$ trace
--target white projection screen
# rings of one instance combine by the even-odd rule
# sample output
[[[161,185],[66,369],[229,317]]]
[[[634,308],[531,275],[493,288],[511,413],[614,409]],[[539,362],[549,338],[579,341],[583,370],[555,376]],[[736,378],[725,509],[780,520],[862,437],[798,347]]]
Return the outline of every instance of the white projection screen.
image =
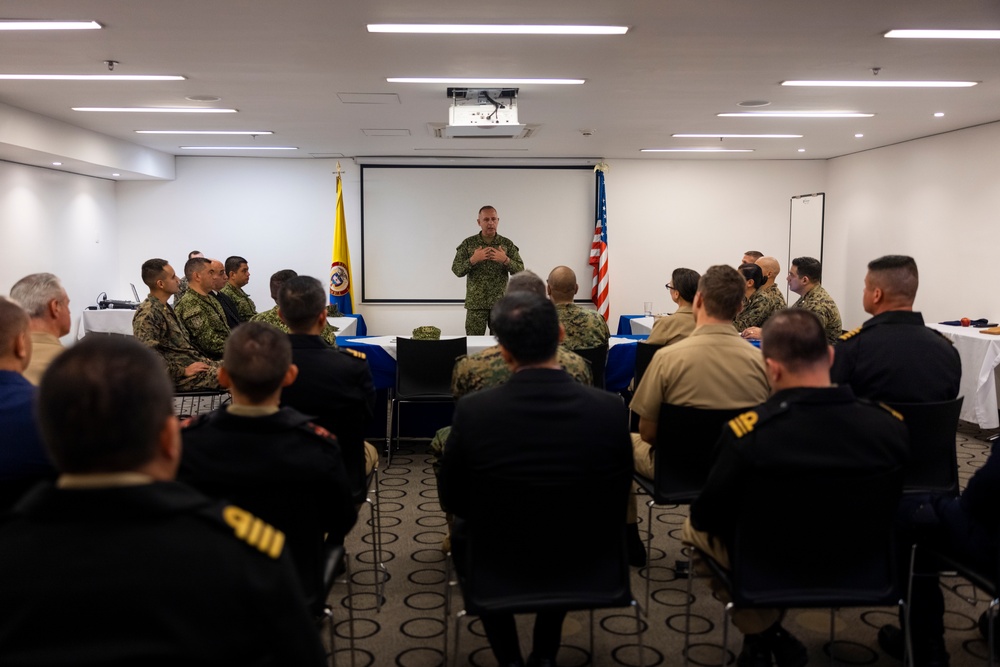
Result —
[[[463,239],[480,231],[476,221],[480,206],[493,205],[501,218],[498,233],[516,244],[526,267],[545,279],[553,267],[566,264],[576,272],[580,289],[577,300],[590,300],[591,270],[588,261],[595,225],[596,178],[592,167],[510,167],[362,165],[361,172],[362,204],[362,301],[367,303],[464,302],[465,278],[457,278],[451,270],[456,248]]]
[[[825,192],[805,195],[793,196],[790,201],[789,248],[787,267],[791,267],[791,260],[798,257],[812,257],[823,263],[823,245],[825,202]],[[785,283],[786,299],[797,299],[798,295],[792,295]],[[789,305],[794,302],[788,301]]]

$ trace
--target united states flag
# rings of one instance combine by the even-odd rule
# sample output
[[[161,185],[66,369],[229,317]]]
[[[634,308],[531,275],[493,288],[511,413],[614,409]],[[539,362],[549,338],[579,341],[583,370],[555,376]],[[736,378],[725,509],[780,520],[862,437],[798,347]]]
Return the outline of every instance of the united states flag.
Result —
[[[609,299],[607,219],[605,188],[605,180],[603,171],[597,170],[597,179],[596,225],[590,254],[589,263],[593,268],[592,299],[598,311],[607,322],[609,316],[610,303]]]

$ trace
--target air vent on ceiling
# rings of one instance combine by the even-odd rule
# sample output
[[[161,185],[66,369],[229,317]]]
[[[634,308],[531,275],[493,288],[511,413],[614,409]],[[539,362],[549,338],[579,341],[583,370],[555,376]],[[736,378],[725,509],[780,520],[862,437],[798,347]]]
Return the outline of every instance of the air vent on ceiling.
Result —
[[[459,139],[524,139],[532,137],[540,128],[540,124],[499,125],[477,126],[456,126],[443,123],[427,123],[429,131],[434,138]]]

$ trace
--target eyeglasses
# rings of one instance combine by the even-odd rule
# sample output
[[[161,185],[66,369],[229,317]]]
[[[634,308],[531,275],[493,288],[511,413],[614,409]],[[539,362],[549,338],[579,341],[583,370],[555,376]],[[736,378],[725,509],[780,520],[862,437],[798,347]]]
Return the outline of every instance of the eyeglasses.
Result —
[[[668,283],[665,286],[667,289],[672,291],[676,289],[675,288],[672,284]]]

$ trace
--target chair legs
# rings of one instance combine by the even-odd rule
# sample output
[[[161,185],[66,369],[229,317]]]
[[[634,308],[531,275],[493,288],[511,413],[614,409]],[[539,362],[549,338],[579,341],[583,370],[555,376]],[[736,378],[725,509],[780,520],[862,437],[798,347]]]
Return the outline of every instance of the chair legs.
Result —
[[[390,387],[387,392],[386,416],[385,443],[386,468],[391,467],[392,443],[392,435],[393,413],[396,404],[394,390]]]
[[[331,667],[336,667],[337,663],[336,632],[336,625],[334,617],[333,608],[330,604],[326,604],[323,611],[324,619],[328,628],[329,642],[329,654]],[[352,605],[348,603],[348,624],[349,632],[348,636],[351,667],[356,667],[354,632],[354,611]],[[349,555],[345,554],[344,558],[345,576],[349,601],[353,597],[353,592]]]
[[[378,495],[379,491],[379,484],[378,465],[372,471],[372,482],[364,502],[369,506],[371,527],[370,535],[373,552],[372,565],[372,582],[375,590],[376,602],[376,613],[380,612],[385,594],[385,587],[388,576],[388,571],[382,559],[382,541],[381,518]]]

